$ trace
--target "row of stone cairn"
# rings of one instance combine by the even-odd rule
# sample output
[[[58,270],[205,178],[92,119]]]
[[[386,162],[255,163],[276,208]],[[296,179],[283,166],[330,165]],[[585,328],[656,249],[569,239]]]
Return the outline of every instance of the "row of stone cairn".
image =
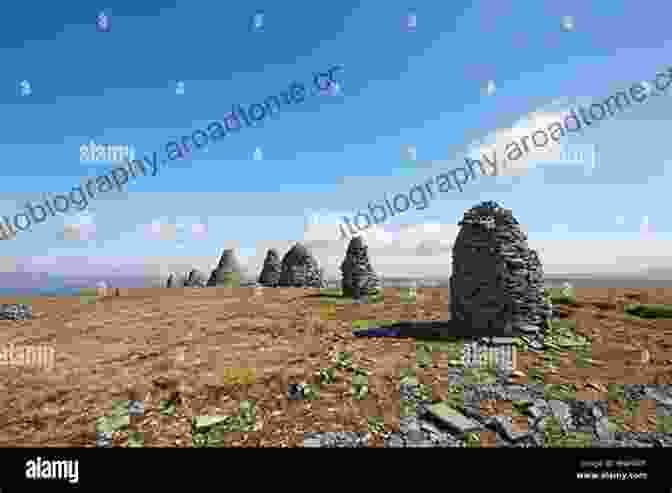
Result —
[[[307,247],[297,242],[285,255],[281,261],[277,249],[268,250],[257,284],[264,287],[288,287],[321,288],[327,287],[324,271]],[[361,237],[355,237],[350,241],[345,258],[341,266],[343,295],[355,298],[375,294],[381,288],[381,283],[370,262],[367,249]],[[241,279],[241,268],[233,249],[226,249],[223,254],[218,265],[212,272],[207,282],[204,274],[196,269],[192,270],[181,279],[172,273],[167,281],[166,287],[239,287]]]
[[[538,335],[552,315],[552,308],[544,296],[544,274],[538,254],[528,246],[526,235],[509,209],[505,209],[494,202],[483,202],[465,211],[453,249],[452,270],[449,287],[451,321],[466,327],[478,327],[486,333],[507,336],[522,333],[532,336]],[[305,246],[297,242],[281,259],[276,249],[269,249],[256,284],[267,287],[297,287],[320,288],[327,287],[323,272],[315,258]],[[381,283],[370,263],[368,249],[360,235],[351,239],[341,266],[343,295],[356,299],[376,293],[381,287]],[[232,250],[226,250],[205,286],[240,285],[240,267]],[[204,277],[196,271],[191,271],[183,285],[192,286],[204,286]],[[175,279],[171,276],[167,287],[176,287]]]
[[[240,265],[233,249],[227,249],[223,253],[217,266],[212,272],[209,279],[204,273],[197,269],[193,269],[180,278],[175,274],[170,274],[166,284],[167,288],[182,287],[194,287],[198,288],[209,287],[235,287],[240,285],[241,273]]]
[[[323,288],[327,286],[323,271],[319,266],[317,261],[305,246],[296,243],[287,253],[281,261],[277,250],[271,248],[267,253],[262,270],[258,279],[259,284],[266,287],[310,287]],[[361,237],[355,237],[350,241],[344,260],[341,265],[343,295],[355,298],[375,294],[381,287],[381,283],[371,264],[368,254],[368,248],[364,243]]]

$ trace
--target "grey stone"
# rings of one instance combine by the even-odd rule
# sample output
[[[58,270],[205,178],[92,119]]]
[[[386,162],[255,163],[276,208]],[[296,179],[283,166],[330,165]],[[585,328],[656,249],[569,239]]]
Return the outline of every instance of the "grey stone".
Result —
[[[385,440],[385,446],[391,448],[402,448],[406,445],[402,437],[398,434],[394,434],[390,436]]]
[[[25,304],[0,304],[0,320],[11,320],[13,321],[30,320],[33,318],[32,306]]]
[[[492,337],[489,341],[491,345],[510,345],[514,344],[515,340],[515,338],[511,337]]]
[[[369,434],[367,433],[339,432],[324,432],[322,433],[315,433],[307,434],[304,438],[304,447],[314,448],[318,447],[329,448],[359,448],[368,446]]]
[[[96,446],[103,448],[111,448],[113,445],[113,433],[105,431],[96,431]]]
[[[664,385],[652,385],[648,386],[645,390],[646,395],[650,398],[656,401],[658,405],[665,406],[672,406],[672,385]]]
[[[614,434],[609,427],[609,420],[606,416],[598,419],[595,423],[594,428],[594,432],[597,439],[603,441],[607,440],[608,441],[613,440]]]
[[[144,401],[138,400],[129,400],[128,411],[129,416],[140,416],[144,415]]]
[[[322,443],[319,437],[314,437],[312,438],[306,438],[305,437],[303,446],[306,448],[318,448],[322,446]]]
[[[511,417],[507,416],[496,416],[490,421],[490,426],[494,428],[499,432],[503,434],[505,438],[509,441],[514,442],[524,439],[532,435],[530,432],[518,432],[513,430]]]
[[[482,425],[475,421],[464,416],[458,411],[444,403],[440,403],[429,406],[427,409],[432,416],[443,423],[463,434],[476,431],[482,429]]]
[[[543,416],[548,407],[545,401],[540,399],[536,399],[538,400],[533,401],[531,406],[527,410],[533,419],[537,419],[537,420]]]
[[[176,273],[170,273],[166,282],[166,288],[178,288],[183,287],[184,283],[184,278],[180,275]]]
[[[529,333],[535,334],[541,331],[540,327],[536,325],[526,324],[521,324],[516,328],[520,331],[526,334],[531,334]]]
[[[184,284],[183,282],[184,287],[200,287],[198,288],[206,287],[207,283],[207,278],[205,274],[197,269],[192,269],[185,277]]]
[[[572,424],[572,420],[571,409],[570,405],[562,401],[556,400],[555,399],[548,402],[554,417],[559,420],[563,431],[567,431],[571,428]]]
[[[297,384],[289,384],[288,393],[288,398],[291,400],[301,400],[305,399],[305,386],[301,382]]]
[[[425,437],[421,429],[417,428],[419,429],[412,429],[407,431],[406,437],[409,442],[415,442],[416,444],[425,440]]]

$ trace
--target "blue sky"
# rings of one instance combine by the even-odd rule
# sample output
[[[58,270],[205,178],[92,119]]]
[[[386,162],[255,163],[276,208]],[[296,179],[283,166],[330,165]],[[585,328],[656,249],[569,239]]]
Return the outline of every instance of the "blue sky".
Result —
[[[339,263],[346,246],[330,238],[340,215],[353,213],[388,194],[402,192],[436,174],[460,166],[477,141],[506,138],[512,126],[534,126],[533,114],[547,120],[575,103],[601,99],[672,66],[669,19],[672,7],[660,2],[650,9],[626,1],[594,2],[475,1],[425,2],[240,3],[197,1],[158,2],[148,1],[104,4],[76,1],[39,6],[6,6],[4,17],[11,20],[0,33],[0,51],[5,64],[0,91],[4,160],[0,214],[12,217],[30,200],[36,203],[47,194],[66,193],[88,177],[110,172],[113,163],[79,163],[79,146],[90,141],[134,146],[138,157],[163,148],[166,142],[222,119],[234,104],[250,105],[285,90],[293,80],[309,85],[314,73],[342,64],[337,95],[313,95],[256,128],[246,128],[152,177],[137,178],[122,193],[108,193],[91,202],[86,214],[53,217],[3,244],[3,270],[44,270],[46,266],[77,274],[127,270],[165,273],[187,264],[211,269],[224,248],[236,248],[255,270],[269,246],[284,250],[295,241],[314,242],[315,252],[328,271]],[[551,270],[622,271],[671,267],[672,219],[665,204],[669,195],[672,163],[668,137],[672,89],[589,129],[571,142],[598,149],[598,166],[587,174],[586,165],[531,160],[522,176],[482,177],[420,211],[412,209],[392,221],[394,225],[367,233],[382,270],[394,274],[449,271],[449,246],[464,210],[483,200],[494,200],[513,210]],[[98,32],[94,23],[100,10],[111,16],[111,32]],[[431,241],[438,250],[417,260],[418,244]],[[264,27],[259,33],[250,28],[255,10],[264,12]],[[561,17],[571,14],[576,22],[573,31],[561,30]],[[401,158],[407,145],[416,148],[417,162]],[[29,81],[32,94],[20,96],[20,81]],[[407,29],[408,13],[416,14],[417,28]],[[489,95],[483,90],[491,79],[497,90]],[[176,82],[184,81],[185,94],[176,94]],[[263,159],[253,160],[255,148],[261,148]]]

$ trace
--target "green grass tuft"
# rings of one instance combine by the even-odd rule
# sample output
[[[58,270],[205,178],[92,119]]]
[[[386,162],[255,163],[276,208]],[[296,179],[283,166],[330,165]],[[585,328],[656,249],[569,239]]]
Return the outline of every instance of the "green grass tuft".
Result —
[[[550,300],[551,303],[557,305],[572,305],[574,306],[578,304],[576,298],[575,294],[573,290],[565,290],[562,288],[545,288],[544,293],[545,297]]]
[[[79,290],[79,296],[82,297],[97,296],[97,288],[83,288]]]
[[[641,318],[650,319],[667,319],[672,318],[672,305],[656,304],[633,304],[625,306],[625,311],[627,314]]]

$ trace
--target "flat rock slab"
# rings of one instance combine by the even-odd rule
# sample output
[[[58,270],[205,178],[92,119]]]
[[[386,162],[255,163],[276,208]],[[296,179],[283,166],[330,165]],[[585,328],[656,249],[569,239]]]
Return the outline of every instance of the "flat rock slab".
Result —
[[[433,417],[450,428],[457,431],[462,434],[481,430],[483,426],[477,422],[463,415],[458,411],[444,403],[442,402],[427,407],[427,412]]]

